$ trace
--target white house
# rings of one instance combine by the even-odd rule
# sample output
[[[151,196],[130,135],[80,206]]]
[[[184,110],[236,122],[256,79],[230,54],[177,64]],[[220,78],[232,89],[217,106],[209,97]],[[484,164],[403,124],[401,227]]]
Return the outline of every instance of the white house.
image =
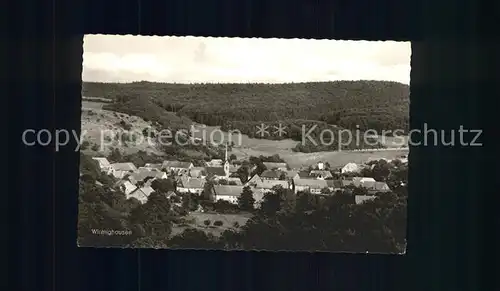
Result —
[[[155,179],[167,179],[168,177],[166,173],[158,170],[150,170],[147,168],[140,168],[135,172],[131,174],[130,174],[128,179],[135,185],[139,182],[142,182],[151,181]]]
[[[358,172],[361,170],[361,167],[355,163],[348,163],[341,169],[341,173],[345,173]]]
[[[129,181],[125,180],[122,180],[115,184],[116,188],[117,186],[124,194],[128,195],[138,188],[137,187]]]
[[[102,172],[109,173],[111,169],[111,165],[107,159],[108,158],[100,157],[93,157],[92,159],[98,162],[99,167]]]
[[[168,172],[172,172],[170,171],[177,172],[184,172],[188,173],[190,169],[194,167],[194,166],[191,162],[171,161],[164,161],[162,164],[162,169],[164,169]]]
[[[262,183],[263,181],[258,174],[256,174],[250,178],[244,185],[245,186],[249,186],[255,188],[262,188]]]
[[[326,180],[314,179],[296,179],[294,180],[293,181],[295,190],[295,194],[296,193],[300,191],[308,191],[313,194],[320,194],[323,189],[328,187]]]
[[[206,181],[204,180],[206,179],[187,177],[181,177],[178,182],[177,185],[177,191],[181,192],[182,193],[189,193],[187,192],[193,193],[200,194],[203,192]]]
[[[373,178],[369,177],[354,177],[352,178],[353,182],[358,183],[373,182],[373,183],[377,181]]]
[[[318,162],[316,167],[317,167],[318,170],[324,170],[325,168],[325,164],[322,162]]]
[[[286,180],[266,180],[264,179],[257,188],[259,189],[263,189],[265,192],[269,192],[270,191],[276,186],[280,186],[285,189],[292,189],[292,185]]]
[[[224,185],[214,185],[213,188],[213,192],[215,200],[215,201],[224,200],[229,202],[233,204],[237,204],[238,203],[238,199],[243,191],[244,186]]]
[[[310,176],[316,177],[316,179],[326,179],[331,178],[333,177],[330,171],[322,170],[313,170],[310,172]]]
[[[162,164],[160,163],[154,163],[156,164],[150,163],[146,163],[144,167],[145,168],[151,170],[161,170],[162,168]]]
[[[222,159],[213,159],[211,160],[207,162],[206,161],[206,166],[209,167],[222,167],[224,162],[223,161]]]
[[[127,195],[127,199],[132,198],[134,198],[138,200],[143,204],[147,202],[149,196],[153,191],[154,193],[154,189],[149,186],[145,186],[145,187],[138,188],[129,194]]]

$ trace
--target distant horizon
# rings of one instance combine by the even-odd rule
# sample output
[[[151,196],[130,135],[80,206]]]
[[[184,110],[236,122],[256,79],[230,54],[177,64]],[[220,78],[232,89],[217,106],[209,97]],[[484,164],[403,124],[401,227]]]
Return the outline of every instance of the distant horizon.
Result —
[[[411,85],[402,82],[389,80],[379,80],[361,79],[359,80],[344,80],[322,81],[312,81],[290,82],[267,83],[251,82],[228,83],[224,82],[206,82],[186,83],[172,82],[150,81],[145,80],[137,81],[130,81],[118,82],[116,81],[112,82],[90,81],[82,81],[82,83],[88,83],[109,84],[122,84],[145,83],[165,84],[176,85],[205,85],[209,84],[232,85],[242,85],[247,84],[266,85],[289,84],[299,84],[324,83],[347,82],[380,82],[395,83],[409,86]]]
[[[90,82],[117,83],[128,83],[141,81],[177,84],[208,83],[228,84],[258,83],[267,84],[299,83],[362,80],[391,81],[409,85],[410,81],[411,42],[381,41],[369,41],[261,38],[243,38],[154,36],[112,35],[84,35],[82,80]]]

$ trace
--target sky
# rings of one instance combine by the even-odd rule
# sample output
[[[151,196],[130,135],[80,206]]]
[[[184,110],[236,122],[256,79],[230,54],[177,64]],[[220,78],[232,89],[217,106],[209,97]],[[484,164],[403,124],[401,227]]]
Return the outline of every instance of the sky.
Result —
[[[409,84],[410,72],[411,42],[379,41],[355,41],[296,39],[229,38],[203,37],[182,37],[115,35],[85,35],[84,40],[83,69],[82,76],[83,81],[104,82],[126,82],[145,81],[171,83],[276,83],[351,80],[382,80],[393,81]]]

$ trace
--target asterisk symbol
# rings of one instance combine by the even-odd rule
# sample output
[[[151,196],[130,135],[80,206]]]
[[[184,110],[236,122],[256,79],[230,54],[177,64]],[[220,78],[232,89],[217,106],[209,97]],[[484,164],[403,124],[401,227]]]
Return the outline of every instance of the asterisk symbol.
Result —
[[[262,123],[260,126],[255,126],[257,127],[257,131],[256,133],[262,137],[264,137],[266,134],[269,135],[268,128],[269,126],[266,125]]]
[[[281,137],[287,134],[285,130],[287,127],[283,125],[280,123],[279,122],[278,126],[273,126],[276,131],[274,133],[279,135]]]

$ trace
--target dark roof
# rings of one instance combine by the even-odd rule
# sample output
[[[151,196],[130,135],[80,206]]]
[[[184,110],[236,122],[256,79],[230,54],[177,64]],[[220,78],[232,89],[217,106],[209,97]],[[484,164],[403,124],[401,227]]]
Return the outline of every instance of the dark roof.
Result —
[[[298,174],[300,179],[303,179],[312,178],[312,177],[308,171],[299,171]]]
[[[262,178],[274,178],[278,179],[280,177],[281,173],[280,171],[270,170],[266,170],[259,176]]]
[[[297,179],[295,180],[294,181],[294,185],[299,186],[305,186],[317,189],[328,187],[327,180],[307,179]]]
[[[330,171],[322,170],[313,170],[313,172],[312,170],[310,174],[311,176],[315,176],[318,177],[316,176],[328,177],[332,177],[332,175]]]
[[[338,188],[342,188],[343,186],[342,181],[340,180],[325,180],[327,183],[328,187]]]
[[[226,174],[223,167],[206,167],[205,169],[208,175],[225,176]]]
[[[203,188],[205,184],[205,179],[186,177],[182,177],[179,182],[180,186],[179,184],[178,187],[191,188]]]
[[[240,196],[242,192],[244,187],[243,186],[227,185],[213,185],[214,189],[215,195],[224,196]]]

